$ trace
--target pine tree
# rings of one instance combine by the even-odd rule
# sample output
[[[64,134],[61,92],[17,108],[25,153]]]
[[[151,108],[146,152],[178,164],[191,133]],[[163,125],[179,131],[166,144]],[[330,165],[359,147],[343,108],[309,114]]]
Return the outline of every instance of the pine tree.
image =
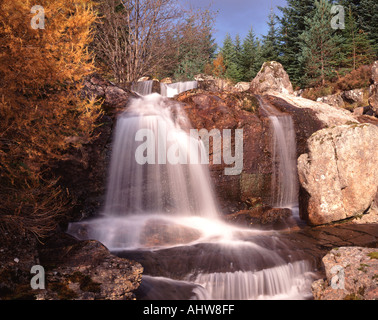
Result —
[[[236,49],[230,34],[227,34],[225,39],[223,45],[221,52],[223,56],[226,68],[225,77],[235,82],[239,82],[242,78],[242,73],[239,66],[238,67],[237,54]]]
[[[351,7],[350,7],[347,13],[345,24],[345,28],[343,32],[343,43],[342,47],[343,57],[343,65],[348,71],[355,70],[361,66],[369,64],[374,61],[375,56],[372,44],[367,35],[363,30],[359,28]]]
[[[312,14],[312,17],[307,17],[305,20],[307,30],[302,33],[299,38],[300,40],[301,55],[299,56],[299,60],[305,67],[306,72],[302,78],[304,82],[311,84],[320,84],[325,85],[326,80],[334,75],[336,62],[336,55],[338,51],[338,45],[340,42],[340,38],[332,28],[330,23],[332,18],[331,11],[331,3],[327,0],[317,0],[315,3],[315,8]]]
[[[263,37],[262,57],[266,61],[279,61],[280,51],[279,43],[276,25],[276,20],[277,18],[273,11],[273,9],[271,9],[268,22],[269,30],[267,35]]]
[[[242,47],[242,57],[241,62],[243,77],[243,81],[250,81],[256,76],[257,72],[255,72],[255,67],[254,65],[256,61],[257,48],[256,37],[254,33],[253,28],[251,28],[243,42]]]
[[[311,16],[314,8],[314,0],[287,0],[287,5],[284,7],[278,7],[282,14],[278,19],[280,23],[279,34],[280,48],[281,54],[280,61],[289,75],[292,82],[297,85],[299,84],[305,70],[303,64],[298,58],[300,51],[300,44],[299,37],[306,28],[305,18]]]
[[[361,0],[360,8],[358,12],[359,16],[359,23],[362,29],[365,31],[372,42],[375,52],[377,58],[378,54],[378,2],[375,0]]]

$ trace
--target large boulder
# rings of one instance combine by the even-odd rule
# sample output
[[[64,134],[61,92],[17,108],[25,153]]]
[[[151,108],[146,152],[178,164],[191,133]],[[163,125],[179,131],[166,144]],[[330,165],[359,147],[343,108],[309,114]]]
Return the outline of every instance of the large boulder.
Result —
[[[293,87],[291,83],[288,75],[281,64],[274,61],[264,63],[261,69],[255,78],[252,80],[251,87],[252,92],[256,94],[261,94],[277,92],[277,93],[292,94],[294,93]]]
[[[350,124],[321,130],[315,133],[308,141],[309,153],[301,155],[298,161],[298,171],[301,184],[308,194],[307,198],[302,200],[300,207],[302,216],[306,216],[312,225],[320,225],[364,214],[372,205],[378,189],[378,127],[370,124]]]
[[[37,291],[37,299],[42,300],[135,300],[134,292],[139,288],[142,280],[143,267],[138,263],[112,255],[105,246],[96,241],[79,241],[67,235],[58,234],[47,240],[39,251],[39,257],[41,265],[45,268],[46,274],[46,289]]]
[[[318,120],[322,122],[324,126],[332,127],[333,126],[337,126],[353,122],[358,123],[358,122],[349,111],[340,107],[332,106],[327,103],[319,101],[315,101],[304,98],[286,94],[274,93],[274,96],[282,99],[293,106],[300,109],[307,109],[312,110]]]
[[[326,275],[326,279],[321,279],[312,284],[312,289],[315,300],[376,300],[378,297],[378,281],[377,277],[378,267],[378,254],[377,249],[364,248],[360,247],[342,247],[331,250],[322,260]]]

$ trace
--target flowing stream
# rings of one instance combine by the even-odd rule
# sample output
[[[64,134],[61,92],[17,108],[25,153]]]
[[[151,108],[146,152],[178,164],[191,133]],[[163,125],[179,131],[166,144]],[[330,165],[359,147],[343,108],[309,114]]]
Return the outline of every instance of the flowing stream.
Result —
[[[158,94],[153,94],[133,100],[129,108],[119,117],[115,132],[112,157],[109,174],[106,202],[100,216],[94,219],[70,224],[67,232],[79,239],[94,239],[100,241],[116,255],[140,262],[144,268],[143,280],[137,295],[138,299],[224,300],[283,299],[308,299],[312,297],[310,288],[315,276],[311,262],[289,244],[281,240],[277,232],[246,229],[225,223],[219,215],[207,165],[185,162],[189,155],[199,155],[204,147],[202,141],[189,136],[190,122],[178,103]],[[290,195],[281,194],[273,201],[282,206],[295,206],[295,188],[289,183],[281,188],[291,187]],[[281,148],[294,148],[289,140]],[[278,133],[274,144],[283,144]],[[170,157],[181,161],[174,163],[166,160]],[[282,171],[288,169],[283,163]],[[281,179],[279,183],[287,183]]]
[[[272,186],[273,194],[271,198],[271,206],[278,208],[288,208],[292,210],[293,216],[299,218],[298,190],[299,190],[297,167],[296,144],[296,138],[294,124],[291,115],[282,112],[270,105],[264,102],[262,98],[258,97],[261,109],[266,113],[269,118],[271,125],[273,141],[272,152],[273,167],[272,180]]]

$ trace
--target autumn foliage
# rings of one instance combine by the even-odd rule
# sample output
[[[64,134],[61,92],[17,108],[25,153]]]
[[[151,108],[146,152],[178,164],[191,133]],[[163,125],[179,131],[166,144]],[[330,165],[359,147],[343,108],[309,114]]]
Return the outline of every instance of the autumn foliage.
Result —
[[[97,17],[89,0],[43,0],[37,1],[45,10],[45,29],[34,30],[31,26],[31,19],[36,15],[30,12],[34,2],[23,0],[1,0],[0,5],[0,230],[2,235],[13,232],[30,232],[41,238],[56,226],[57,218],[64,210],[69,198],[67,191],[60,190],[57,177],[49,170],[51,161],[66,159],[68,148],[78,148],[90,140],[99,109],[95,101],[88,101],[80,98],[81,83],[83,78],[93,71],[92,57],[86,49],[92,38],[91,27]]]

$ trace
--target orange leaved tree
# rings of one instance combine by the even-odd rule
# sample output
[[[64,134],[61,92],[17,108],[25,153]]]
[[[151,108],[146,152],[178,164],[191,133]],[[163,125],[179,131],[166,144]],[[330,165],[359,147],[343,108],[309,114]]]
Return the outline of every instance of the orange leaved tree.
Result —
[[[88,101],[80,97],[82,79],[93,71],[92,57],[86,48],[92,39],[91,27],[97,17],[90,0],[39,0],[37,11],[34,1],[22,0],[1,0],[0,5],[0,230],[1,235],[25,232],[32,233],[39,237],[43,237],[56,226],[57,216],[64,211],[68,196],[57,185],[58,177],[54,177],[49,167],[51,161],[65,159],[68,148],[76,148],[89,141],[100,109],[94,101]]]

